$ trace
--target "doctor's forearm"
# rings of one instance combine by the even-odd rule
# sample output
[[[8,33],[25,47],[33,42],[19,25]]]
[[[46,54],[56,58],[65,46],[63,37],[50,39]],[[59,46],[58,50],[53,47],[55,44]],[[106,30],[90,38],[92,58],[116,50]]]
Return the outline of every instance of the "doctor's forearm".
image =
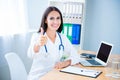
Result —
[[[71,65],[71,60],[67,60],[66,62],[65,60],[65,63],[64,67],[66,67],[70,65]]]
[[[66,67],[70,65],[71,65],[71,60],[67,60],[65,61],[56,63],[54,67],[54,68],[59,69]]]

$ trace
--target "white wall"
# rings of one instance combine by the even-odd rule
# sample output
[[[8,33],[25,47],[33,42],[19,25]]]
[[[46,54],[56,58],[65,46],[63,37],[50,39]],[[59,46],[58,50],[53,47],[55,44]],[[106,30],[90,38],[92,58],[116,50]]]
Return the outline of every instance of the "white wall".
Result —
[[[48,4],[48,0],[27,0],[28,4],[27,3],[28,7],[28,16],[29,20],[28,18],[29,24],[30,29],[34,30],[35,29],[36,30],[37,28],[37,31],[40,25],[41,20],[44,10],[47,8]]]
[[[86,0],[86,9],[85,14],[84,31],[84,35],[83,39],[84,37],[83,44],[83,49],[97,51],[100,45],[100,41],[102,40],[113,44],[114,45],[113,50],[112,52],[115,53],[119,53],[120,55],[120,34],[119,36],[120,32],[119,28],[120,26],[120,9],[119,11],[120,5],[120,0]]]

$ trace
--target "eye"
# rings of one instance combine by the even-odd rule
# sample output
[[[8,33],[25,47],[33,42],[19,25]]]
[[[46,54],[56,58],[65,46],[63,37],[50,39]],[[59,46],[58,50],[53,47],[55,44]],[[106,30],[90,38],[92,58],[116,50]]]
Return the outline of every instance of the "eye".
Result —
[[[61,17],[57,17],[58,21],[60,18]]]
[[[55,17],[50,17],[50,20],[53,20],[54,18]]]

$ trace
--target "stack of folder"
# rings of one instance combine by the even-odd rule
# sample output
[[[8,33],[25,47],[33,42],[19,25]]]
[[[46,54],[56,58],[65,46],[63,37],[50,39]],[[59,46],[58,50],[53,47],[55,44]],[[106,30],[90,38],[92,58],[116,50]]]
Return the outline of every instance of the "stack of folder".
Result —
[[[63,29],[62,33],[66,35],[73,45],[74,44],[80,44],[80,37],[81,29],[81,25],[79,24],[74,24],[68,23],[64,23],[63,28]]]

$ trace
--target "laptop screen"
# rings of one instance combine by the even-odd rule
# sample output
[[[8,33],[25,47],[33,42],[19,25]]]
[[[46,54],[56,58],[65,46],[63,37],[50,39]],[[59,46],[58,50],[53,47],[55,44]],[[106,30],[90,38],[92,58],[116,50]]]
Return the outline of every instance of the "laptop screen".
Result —
[[[102,42],[100,48],[98,52],[97,58],[98,58],[104,62],[106,63],[108,59],[112,46],[112,45],[107,44]]]

